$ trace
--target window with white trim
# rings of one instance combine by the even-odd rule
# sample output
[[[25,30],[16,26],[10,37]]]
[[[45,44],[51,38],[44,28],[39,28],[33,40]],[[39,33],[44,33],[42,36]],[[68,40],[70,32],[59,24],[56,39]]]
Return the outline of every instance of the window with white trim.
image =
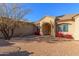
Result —
[[[69,24],[59,24],[58,27],[58,31],[61,32],[68,32],[68,28]]]

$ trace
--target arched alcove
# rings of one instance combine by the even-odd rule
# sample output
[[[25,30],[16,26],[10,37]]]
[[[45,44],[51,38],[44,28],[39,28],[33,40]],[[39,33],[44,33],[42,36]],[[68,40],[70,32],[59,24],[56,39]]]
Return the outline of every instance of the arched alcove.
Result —
[[[45,23],[42,25],[42,29],[43,35],[50,35],[51,33],[51,24],[47,23]]]

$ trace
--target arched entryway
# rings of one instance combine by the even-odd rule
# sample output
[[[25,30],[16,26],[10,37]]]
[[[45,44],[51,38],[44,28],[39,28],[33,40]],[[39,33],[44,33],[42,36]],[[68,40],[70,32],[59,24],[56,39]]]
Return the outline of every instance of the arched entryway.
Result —
[[[42,29],[43,35],[50,35],[51,33],[51,24],[47,23],[45,23],[42,25]]]

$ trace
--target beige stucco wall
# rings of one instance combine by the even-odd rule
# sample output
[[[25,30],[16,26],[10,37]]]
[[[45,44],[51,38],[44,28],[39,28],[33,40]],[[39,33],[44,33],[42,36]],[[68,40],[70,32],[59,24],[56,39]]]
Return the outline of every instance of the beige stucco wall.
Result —
[[[20,36],[29,35],[33,35],[35,31],[34,32],[35,26],[34,25],[30,23],[31,24],[27,24],[23,26],[19,27],[15,29],[13,37],[14,36]],[[4,37],[3,36],[0,31],[0,37]]]
[[[36,27],[31,24],[28,24],[28,25],[21,27],[20,27],[16,29],[15,28],[14,36],[19,36],[30,35],[34,34],[34,28]]]
[[[76,29],[74,31],[74,35],[73,35],[75,40],[79,40],[79,16],[76,16],[75,19],[74,27],[72,28]]]

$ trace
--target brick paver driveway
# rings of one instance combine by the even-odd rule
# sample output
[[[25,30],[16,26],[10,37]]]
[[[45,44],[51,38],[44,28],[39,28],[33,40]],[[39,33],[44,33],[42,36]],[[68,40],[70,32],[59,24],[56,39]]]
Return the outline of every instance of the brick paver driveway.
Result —
[[[77,55],[75,56],[79,55],[79,41],[54,41],[50,42],[42,41],[41,42],[35,41],[28,41],[22,40],[24,41],[20,40],[22,41],[18,40],[20,41],[13,41],[15,42],[14,46],[18,46],[22,48],[21,49],[29,52],[33,52],[34,53],[30,55],[35,56],[71,56],[74,55],[72,56]],[[47,38],[42,38],[45,39]],[[40,38],[39,37],[39,39],[40,39]]]

